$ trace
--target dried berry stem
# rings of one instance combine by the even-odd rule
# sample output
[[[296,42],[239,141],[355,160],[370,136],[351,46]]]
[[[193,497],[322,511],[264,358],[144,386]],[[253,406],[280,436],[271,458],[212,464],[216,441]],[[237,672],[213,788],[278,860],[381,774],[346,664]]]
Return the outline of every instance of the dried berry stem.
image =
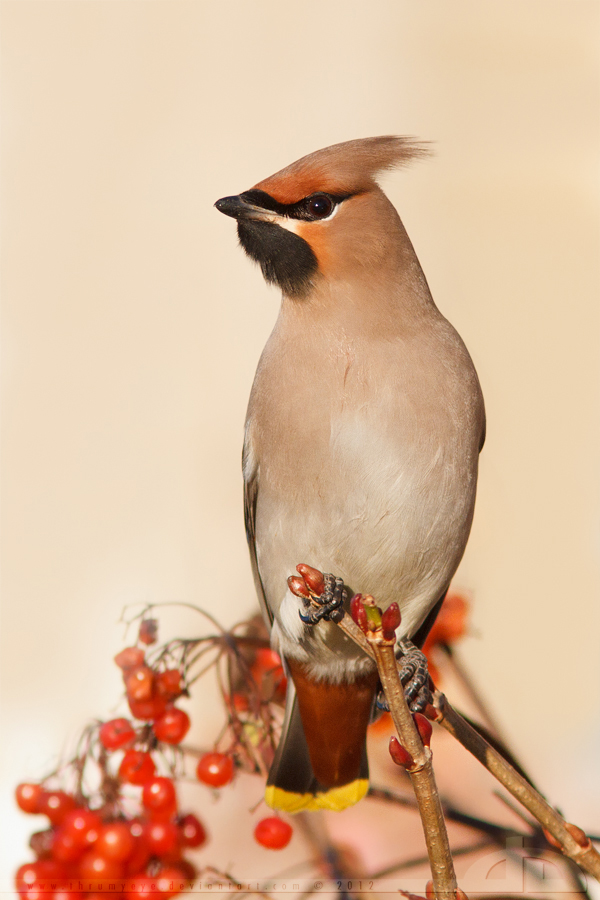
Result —
[[[437,712],[436,721],[458,740],[531,814],[558,843],[564,854],[576,863],[589,874],[600,881],[600,856],[587,836],[578,828],[565,821],[529,783],[450,705],[444,694],[436,690],[434,696],[434,705]]]
[[[412,783],[420,813],[431,867],[435,894],[438,900],[455,900],[457,884],[442,807],[433,772],[431,751],[423,745],[405,698],[394,652],[394,642],[375,635],[369,640],[374,653],[380,679],[393,720],[402,744],[414,760],[414,765],[407,769]]]

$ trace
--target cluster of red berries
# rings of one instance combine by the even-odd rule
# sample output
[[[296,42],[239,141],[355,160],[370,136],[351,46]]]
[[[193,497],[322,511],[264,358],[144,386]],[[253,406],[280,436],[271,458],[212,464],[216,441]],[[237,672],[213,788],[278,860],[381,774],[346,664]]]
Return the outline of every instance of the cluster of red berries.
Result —
[[[54,900],[98,900],[110,882],[122,881],[127,890],[117,895],[132,900],[149,896],[166,898],[174,896],[197,874],[195,868],[183,855],[186,849],[200,847],[206,840],[205,829],[194,814],[178,815],[175,785],[169,777],[153,776],[143,786],[141,800],[142,814],[131,818],[107,812],[107,808],[91,809],[84,800],[78,802],[73,795],[61,790],[45,790],[40,784],[22,783],[16,789],[17,804],[24,812],[47,815],[51,827],[33,835],[31,845],[38,859],[23,865],[16,872],[16,889],[23,900],[42,900],[52,893]]]
[[[18,868],[15,888],[23,900],[42,900],[50,892],[56,900],[100,900],[103,884],[124,882],[117,900],[140,900],[143,896],[164,900],[181,892],[196,875],[196,868],[183,855],[187,850],[200,847],[208,840],[203,825],[193,813],[179,813],[174,779],[156,773],[166,746],[178,747],[191,727],[188,714],[174,703],[187,693],[183,667],[164,668],[165,655],[159,652],[157,664],[149,664],[143,646],[128,646],[114,658],[122,672],[131,718],[119,717],[97,724],[87,731],[92,737],[85,755],[72,763],[80,775],[90,757],[100,770],[101,788],[94,804],[83,794],[80,776],[77,791],[47,789],[44,784],[22,783],[16,788],[17,805],[26,813],[47,815],[50,827],[33,835],[30,842],[37,859]],[[215,751],[201,755],[196,768],[197,779],[209,786],[218,789],[234,781],[235,756]],[[272,650],[260,648],[250,671],[257,685],[267,685],[271,698],[285,694],[285,677],[280,659]],[[257,824],[254,838],[265,847],[276,850],[288,845],[293,832],[288,823],[276,817],[268,817]],[[140,625],[139,643],[149,645],[156,641],[156,620],[146,619]],[[141,788],[134,815],[124,812],[128,802],[126,784]]]
[[[157,671],[146,663],[144,650],[136,646],[126,648],[115,657],[115,663],[122,669],[127,699],[131,713],[137,719],[144,721],[152,721],[152,728],[157,740],[172,744],[179,744],[188,732],[190,725],[189,717],[184,711],[174,706],[174,700],[183,694],[183,681],[181,671],[176,668]],[[118,746],[122,746],[128,742],[125,738]]]
[[[126,718],[116,718],[99,725],[97,733],[99,748],[98,764],[101,770],[103,794],[99,807],[93,810],[81,792],[78,798],[64,790],[45,790],[40,784],[20,784],[16,792],[17,805],[26,812],[47,815],[51,827],[33,836],[31,845],[38,858],[35,862],[21,866],[16,875],[16,887],[23,900],[37,900],[41,884],[51,879],[63,885],[54,892],[60,894],[60,900],[77,900],[102,892],[102,884],[122,880],[127,887],[126,896],[132,900],[154,891],[154,896],[166,898],[179,893],[186,881],[195,877],[196,869],[183,855],[186,849],[199,847],[206,842],[206,830],[194,814],[179,814],[173,778],[157,775],[153,753],[161,744],[178,745],[191,727],[187,713],[173,704],[183,692],[183,679],[180,669],[155,670],[146,663],[144,649],[132,645],[118,654],[115,661],[122,670],[129,707],[138,724]],[[140,814],[129,818],[121,811],[122,787],[127,784],[141,786]],[[155,630],[150,623],[142,623],[139,639],[148,644],[155,640]],[[117,775],[111,775],[112,755],[117,751],[123,751]],[[47,882],[42,893],[47,893]]]

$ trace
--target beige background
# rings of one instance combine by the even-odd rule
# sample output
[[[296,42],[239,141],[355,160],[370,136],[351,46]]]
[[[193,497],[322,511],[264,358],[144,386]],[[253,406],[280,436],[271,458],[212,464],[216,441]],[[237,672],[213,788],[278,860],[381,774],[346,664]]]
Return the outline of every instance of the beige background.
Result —
[[[456,583],[473,593],[472,635],[463,644],[463,657],[512,741],[551,799],[582,825],[600,831],[599,602],[599,272],[597,166],[599,142],[598,2],[515,2],[372,0],[96,2],[2,2],[3,236],[3,605],[2,876],[22,860],[32,823],[13,809],[11,791],[17,780],[39,777],[87,717],[108,714],[121,691],[111,657],[122,644],[121,610],[126,603],[176,599],[205,605],[227,624],[252,611],[254,602],[243,534],[239,461],[246,399],[259,354],[277,313],[278,298],[237,248],[234,224],[211,208],[217,197],[244,189],[307,152],[337,141],[382,133],[409,134],[436,141],[436,157],[384,180],[416,247],[437,303],[462,334],[480,371],[489,421],[473,535]],[[172,629],[199,631],[189,617],[173,615]]]

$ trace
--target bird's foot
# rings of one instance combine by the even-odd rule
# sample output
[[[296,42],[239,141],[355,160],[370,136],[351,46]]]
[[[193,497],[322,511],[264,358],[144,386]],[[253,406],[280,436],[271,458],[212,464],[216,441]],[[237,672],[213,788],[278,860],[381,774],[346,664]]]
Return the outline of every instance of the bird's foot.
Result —
[[[404,689],[405,697],[411,712],[422,712],[432,701],[432,696],[429,686],[429,675],[426,655],[409,640],[400,640],[398,644],[399,652],[398,657],[401,664],[399,675]],[[377,697],[377,706],[382,709],[388,710],[388,705],[382,690]]]
[[[323,593],[318,596],[311,594],[310,600],[304,599],[307,610],[312,609],[307,615],[299,613],[301,619],[305,624],[314,625],[322,620],[337,623],[344,617],[343,605],[348,596],[343,580],[330,574],[324,573],[323,577],[325,585]]]
[[[323,574],[318,570],[304,564],[298,564],[297,569],[300,576],[289,576],[288,583],[289,589],[303,601],[307,614],[299,613],[300,618],[305,624],[314,625],[322,620],[337,623],[343,618],[344,614],[343,606],[348,597],[349,592],[342,579],[329,574]]]

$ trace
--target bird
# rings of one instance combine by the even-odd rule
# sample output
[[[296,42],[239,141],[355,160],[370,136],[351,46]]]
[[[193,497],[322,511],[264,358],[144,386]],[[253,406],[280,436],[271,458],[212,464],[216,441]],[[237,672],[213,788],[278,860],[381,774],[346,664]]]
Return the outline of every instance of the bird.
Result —
[[[356,590],[373,595],[382,610],[397,601],[402,614],[397,639],[421,644],[435,617],[464,552],[473,520],[479,457],[485,434],[484,401],[474,365],[462,339],[436,306],[412,244],[397,212],[378,182],[381,173],[429,155],[428,145],[408,137],[390,135],[348,140],[310,153],[237,195],[222,197],[214,206],[236,220],[240,246],[282,294],[279,315],[259,361],[248,404],[242,460],[246,527],[255,585],[274,648],[280,654],[289,677],[282,734],[267,780],[265,799],[271,807],[292,812],[321,809],[341,810],[359,801],[368,790],[366,735],[379,685],[373,662],[329,619],[310,624],[302,601],[286,583],[300,562],[340,577],[348,587],[344,600]]]

